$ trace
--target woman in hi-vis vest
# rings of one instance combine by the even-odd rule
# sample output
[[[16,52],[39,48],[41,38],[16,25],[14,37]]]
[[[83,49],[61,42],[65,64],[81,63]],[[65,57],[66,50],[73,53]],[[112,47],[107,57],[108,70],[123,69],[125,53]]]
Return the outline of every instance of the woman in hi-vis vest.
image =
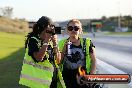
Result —
[[[84,86],[80,85],[78,84],[80,83],[77,83],[78,78],[79,68],[81,68],[85,70],[87,74],[94,74],[95,72],[96,64],[95,47],[92,42],[89,38],[83,38],[78,35],[81,33],[82,33],[82,25],[80,21],[76,19],[73,19],[69,21],[67,25],[67,29],[66,29],[69,36],[68,37],[68,38],[60,40],[59,43],[59,48],[62,54],[62,58],[58,61],[60,63],[60,67],[62,72],[62,74],[66,87],[67,88],[94,88],[92,87],[87,87],[85,84]]]
[[[33,31],[28,34],[26,39],[25,44],[26,51],[24,59],[21,73],[20,78],[19,84],[21,84],[20,87],[21,88],[23,86],[31,88],[65,88],[64,83],[62,79],[62,77],[60,73],[59,73],[57,69],[57,65],[55,61],[57,61],[54,59],[60,58],[59,55],[60,54],[58,50],[57,43],[57,36],[55,33],[55,28],[54,24],[50,18],[45,16],[43,16],[34,24],[33,29]]]

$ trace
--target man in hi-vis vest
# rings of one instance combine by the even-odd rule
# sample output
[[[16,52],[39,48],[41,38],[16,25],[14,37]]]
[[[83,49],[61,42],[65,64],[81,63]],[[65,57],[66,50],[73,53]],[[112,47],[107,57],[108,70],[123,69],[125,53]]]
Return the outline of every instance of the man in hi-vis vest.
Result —
[[[61,57],[59,57],[60,54],[57,45],[57,36],[55,33],[55,27],[51,19],[45,16],[43,16],[34,24],[33,29],[33,31],[27,35],[27,38],[25,44],[26,51],[24,59],[21,73],[20,78],[19,84],[21,84],[20,87],[20,88],[24,86],[30,88],[65,88],[65,85],[63,81],[62,76],[58,67],[56,63],[56,59]]]

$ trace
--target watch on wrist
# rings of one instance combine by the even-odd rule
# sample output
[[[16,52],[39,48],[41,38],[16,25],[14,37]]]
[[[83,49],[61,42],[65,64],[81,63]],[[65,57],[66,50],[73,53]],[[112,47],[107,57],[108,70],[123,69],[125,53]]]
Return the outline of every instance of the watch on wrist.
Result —
[[[52,46],[55,48],[56,48],[59,46],[57,45]]]

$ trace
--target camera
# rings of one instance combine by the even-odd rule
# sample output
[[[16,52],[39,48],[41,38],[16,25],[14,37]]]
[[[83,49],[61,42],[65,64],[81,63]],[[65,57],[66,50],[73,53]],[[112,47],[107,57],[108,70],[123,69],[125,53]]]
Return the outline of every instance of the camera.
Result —
[[[57,34],[61,34],[61,27],[55,27],[53,31],[46,30],[46,34],[47,33],[54,35]]]
[[[61,27],[55,27],[55,34],[61,34]]]

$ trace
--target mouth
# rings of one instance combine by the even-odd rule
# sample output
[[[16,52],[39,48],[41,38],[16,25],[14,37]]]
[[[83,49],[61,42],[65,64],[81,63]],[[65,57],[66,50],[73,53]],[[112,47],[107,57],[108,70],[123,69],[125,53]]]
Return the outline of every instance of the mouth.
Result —
[[[72,30],[71,34],[77,34],[77,32],[73,31]]]

